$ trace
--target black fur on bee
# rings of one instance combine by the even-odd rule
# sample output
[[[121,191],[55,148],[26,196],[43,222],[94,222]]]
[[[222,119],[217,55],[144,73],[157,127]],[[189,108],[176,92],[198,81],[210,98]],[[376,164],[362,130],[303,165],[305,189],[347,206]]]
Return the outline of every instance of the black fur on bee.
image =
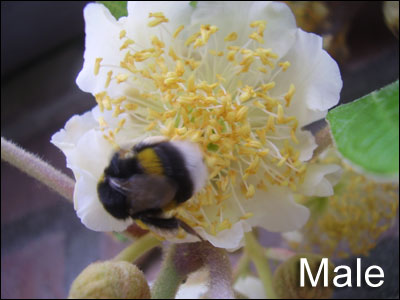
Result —
[[[124,219],[131,218],[140,220],[147,225],[164,230],[175,230],[181,227],[189,233],[197,235],[186,223],[174,217],[166,217],[163,209],[177,206],[191,198],[195,192],[195,186],[202,186],[196,180],[204,180],[206,170],[202,160],[197,157],[200,153],[187,153],[188,145],[181,142],[158,141],[146,140],[134,146],[130,151],[119,151],[114,154],[109,165],[105,168],[103,176],[97,186],[98,196],[105,210],[117,219]],[[202,174],[192,174],[198,169]]]

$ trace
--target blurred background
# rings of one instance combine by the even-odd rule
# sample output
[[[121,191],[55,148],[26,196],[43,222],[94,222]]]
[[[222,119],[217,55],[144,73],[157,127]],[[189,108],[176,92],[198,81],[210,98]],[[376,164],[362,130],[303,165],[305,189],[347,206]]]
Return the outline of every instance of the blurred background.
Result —
[[[87,2],[1,1],[1,135],[43,158],[55,167],[72,176],[71,171],[65,168],[65,156],[49,142],[51,135],[60,129],[73,114],[81,114],[95,105],[93,97],[80,91],[75,83],[75,79],[83,64],[84,32],[83,9]],[[1,162],[1,298],[66,298],[72,280],[92,261],[110,259],[127,245],[107,235],[88,230],[81,224],[69,202],[11,166]],[[398,31],[386,24],[382,8],[383,2],[338,1],[326,2],[305,2],[288,3],[296,14],[298,25],[307,31],[314,32],[324,36],[325,47],[339,63],[344,83],[341,98],[342,103],[349,102],[398,79],[399,73],[399,56]],[[398,298],[398,222],[396,231],[387,238],[381,241],[371,255],[377,258],[373,262],[379,261],[385,272],[385,284],[380,289],[342,289],[334,297],[381,298]],[[157,267],[146,259],[139,265],[151,275]],[[260,236],[265,246],[278,238],[263,231]],[[150,254],[156,258],[161,254],[159,249]],[[390,250],[390,259],[386,256]]]

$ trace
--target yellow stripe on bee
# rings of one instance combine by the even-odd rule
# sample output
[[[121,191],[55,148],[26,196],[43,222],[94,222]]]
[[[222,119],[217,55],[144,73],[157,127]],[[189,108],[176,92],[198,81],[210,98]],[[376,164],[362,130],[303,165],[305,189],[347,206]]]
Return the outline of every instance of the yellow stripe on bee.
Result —
[[[153,174],[162,175],[163,173],[163,169],[162,164],[154,149],[150,148],[145,148],[144,150],[140,151],[137,155],[138,160],[141,165],[145,171],[145,172],[149,174]]]

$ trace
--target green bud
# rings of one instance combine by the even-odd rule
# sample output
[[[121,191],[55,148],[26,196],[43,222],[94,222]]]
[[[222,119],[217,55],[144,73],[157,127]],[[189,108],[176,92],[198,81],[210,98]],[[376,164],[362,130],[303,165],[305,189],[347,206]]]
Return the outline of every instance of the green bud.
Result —
[[[273,280],[273,284],[274,290],[278,297],[284,299],[328,299],[332,297],[334,285],[333,284],[334,270],[335,266],[329,261],[328,266],[328,287],[324,287],[323,284],[324,275],[322,270],[317,284],[314,288],[311,284],[306,268],[304,272],[304,287],[300,287],[300,258],[306,258],[313,277],[315,279],[321,264],[322,256],[310,253],[299,254],[292,257],[280,265],[275,272]]]
[[[95,299],[139,299],[150,298],[150,292],[148,284],[142,272],[134,265],[128,262],[122,261],[107,261],[103,262],[96,262],[91,264],[76,278],[72,284],[69,294],[69,299],[86,299],[90,298]]]

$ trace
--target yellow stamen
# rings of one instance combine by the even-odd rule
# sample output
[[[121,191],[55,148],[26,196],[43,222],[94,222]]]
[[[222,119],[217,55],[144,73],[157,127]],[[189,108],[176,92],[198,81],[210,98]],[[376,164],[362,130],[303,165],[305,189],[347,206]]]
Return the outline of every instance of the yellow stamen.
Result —
[[[103,58],[96,58],[95,63],[94,70],[94,74],[95,76],[99,74],[100,64],[102,62]]]
[[[100,92],[102,93],[95,94],[95,99],[98,105],[101,112],[105,111],[104,110],[103,100],[106,95],[106,92]]]
[[[103,129],[106,127],[108,127],[108,123],[103,119],[105,118],[101,116],[98,120],[99,124],[102,130]]]
[[[261,35],[258,32],[254,32],[250,34],[249,37],[250,38],[256,41],[261,44],[264,44],[264,40]]]
[[[129,39],[125,40],[125,41],[120,48],[120,50],[124,50],[125,49],[129,47],[127,46],[134,44],[134,41],[130,39]]]
[[[134,103],[127,103],[124,105],[125,109],[133,111],[137,109],[138,108],[138,104]]]
[[[195,42],[198,37],[202,35],[201,34],[200,32],[197,32],[192,35],[186,40],[185,45],[186,47]]]
[[[278,62],[279,56],[271,50],[263,47],[266,22],[262,20],[249,24],[254,30],[249,37],[261,44],[250,42],[240,45],[226,45],[226,50],[219,48],[218,39],[224,38],[225,42],[239,41],[239,33],[233,32],[222,38],[215,25],[201,24],[196,32],[182,41],[184,26],[180,26],[171,34],[149,36],[149,42],[130,48],[133,41],[127,38],[127,31],[120,31],[121,50],[127,49],[119,66],[122,70],[118,74],[109,70],[105,82],[106,91],[114,83],[124,83],[130,94],[111,99],[107,92],[97,94],[96,98],[100,111],[111,110],[114,117],[124,114],[143,125],[147,135],[163,135],[171,140],[186,140],[196,142],[204,153],[204,158],[209,171],[209,184],[189,201],[183,203],[177,208],[170,208],[169,213],[183,220],[191,226],[202,226],[208,233],[215,234],[232,226],[237,220],[250,218],[253,213],[246,213],[242,207],[240,197],[234,195],[236,184],[243,188],[243,198],[253,198],[257,190],[266,190],[272,185],[289,186],[292,190],[304,179],[306,168],[299,159],[299,152],[291,147],[298,142],[296,135],[298,122],[285,108],[289,106],[294,93],[292,85],[284,96],[273,96],[281,93],[272,93],[276,83],[267,79],[264,74],[273,70],[276,64],[284,71],[290,66],[290,62]],[[129,119],[124,117],[115,129],[103,136],[116,148],[115,135],[121,131]],[[162,12],[149,13],[149,26],[153,27],[168,21]],[[224,211],[234,197],[242,213],[234,217]],[[206,214],[202,207],[218,204],[218,221]],[[246,72],[255,78],[253,82],[240,75]],[[101,58],[96,63],[95,73],[99,73]],[[105,133],[106,124],[102,120],[99,126]],[[156,32],[170,31],[163,27]]]
[[[125,37],[126,35],[126,30],[121,30],[120,33],[119,38],[121,39]]]
[[[224,38],[224,41],[228,42],[229,41],[235,41],[237,39],[238,35],[236,32],[233,32],[231,33]]]
[[[112,109],[111,98],[107,95],[106,94],[102,101],[103,105],[106,110],[110,110]]]
[[[161,12],[158,12],[154,13],[149,13],[149,18],[155,18],[155,19],[149,22],[148,25],[150,27],[154,27],[162,23],[170,21],[164,16],[165,15]]]
[[[129,75],[130,74],[118,74],[116,77],[117,82],[118,84],[124,82],[128,79]]]
[[[121,130],[124,125],[126,121],[125,117],[124,119],[121,119],[118,124],[117,128],[115,130],[115,134],[116,134]]]
[[[114,71],[109,71],[107,74],[107,80],[106,78],[105,88],[108,88],[109,84],[110,84],[113,72]]]
[[[247,101],[256,96],[256,94],[251,86],[247,86],[242,89],[242,93],[239,98],[241,99],[239,100],[243,103]]]
[[[252,198],[253,197],[255,193],[255,189],[254,185],[250,184],[245,195],[247,199],[248,198]]]
[[[246,213],[242,216],[240,218],[241,220],[245,220],[251,218],[254,214],[249,212],[247,213]]]
[[[184,25],[182,25],[178,27],[173,34],[173,38],[175,39],[184,28]]]
[[[288,61],[284,61],[286,62],[282,62],[278,64],[282,69],[284,71],[286,71],[290,66],[290,62]]]
[[[295,86],[292,84],[290,84],[289,90],[284,97],[284,98],[286,102],[286,106],[287,108],[290,104],[292,98],[295,92]]]
[[[174,61],[178,60],[179,58],[176,54],[172,47],[172,45],[169,50],[169,53],[168,54],[172,57]]]

